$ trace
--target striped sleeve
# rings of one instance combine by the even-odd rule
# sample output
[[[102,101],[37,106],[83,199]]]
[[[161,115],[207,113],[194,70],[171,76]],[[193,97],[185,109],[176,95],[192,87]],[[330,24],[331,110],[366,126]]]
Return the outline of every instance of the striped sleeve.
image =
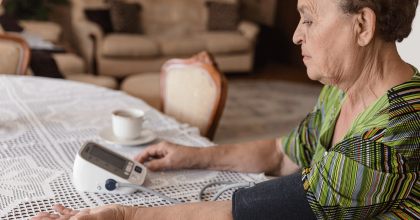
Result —
[[[317,144],[320,130],[322,123],[323,118],[322,114],[325,108],[325,104],[326,97],[331,89],[330,90],[331,86],[324,86],[319,97],[316,105],[313,109],[301,122],[297,127],[292,130],[293,131],[283,138],[282,141],[283,148],[285,152],[291,160],[301,167],[306,167],[310,166]]]

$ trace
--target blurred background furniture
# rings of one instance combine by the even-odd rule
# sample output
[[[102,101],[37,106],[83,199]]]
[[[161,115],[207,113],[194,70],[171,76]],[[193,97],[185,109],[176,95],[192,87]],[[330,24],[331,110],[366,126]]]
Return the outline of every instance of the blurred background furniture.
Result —
[[[139,74],[128,77],[122,83],[121,89],[127,93],[142,99],[145,97],[150,101],[148,103],[160,108],[163,113],[173,117],[182,123],[187,123],[200,129],[200,134],[212,140],[224,108],[227,94],[227,81],[224,75],[218,68],[215,62],[207,52],[202,52],[188,59],[171,59],[164,64],[161,69],[160,78],[158,73]],[[156,106],[159,99],[160,96],[160,105]],[[160,88],[160,92],[157,90],[154,88]],[[160,81],[160,87],[158,85]]]
[[[29,64],[30,58],[30,51],[29,47],[24,40],[16,36],[9,35],[5,34],[0,34],[0,74],[17,75],[25,75]]]
[[[26,21],[20,20],[21,21],[16,20],[5,12],[3,6],[0,6],[0,23],[6,26],[4,27],[0,24],[0,30],[6,32],[9,36],[13,36],[21,41],[26,42],[25,44],[28,48],[28,52],[33,54],[32,59],[32,68],[40,67],[42,72],[49,72],[42,76],[58,78],[63,78],[75,81],[88,83],[113,89],[118,89],[118,83],[113,77],[105,76],[94,76],[96,75],[86,73],[86,66],[84,60],[73,51],[67,44],[61,40],[61,36],[62,28],[56,23],[48,21],[36,21],[30,20]],[[30,68],[25,68],[21,70],[30,75],[37,75],[38,73]],[[7,58],[8,56],[2,56],[2,58]],[[6,71],[4,68],[0,71]],[[9,50],[10,54],[13,51]]]
[[[185,58],[204,50],[212,54],[220,69],[224,72],[249,72],[253,68],[255,45],[260,28],[252,22],[238,20],[239,15],[231,12],[238,11],[238,0],[229,0],[209,1],[201,0],[183,1],[163,0],[159,1],[151,0],[134,0],[130,1],[133,11],[137,6],[137,13],[131,14],[138,17],[138,31],[116,30],[113,10],[113,1],[97,0],[71,0],[72,25],[79,51],[86,62],[90,71],[96,70],[99,75],[107,75],[122,78],[132,74],[151,72],[158,72],[163,64],[168,60],[174,58]],[[234,24],[221,24],[228,20]],[[106,20],[112,20],[111,24],[102,22]],[[97,19],[97,16],[102,16],[102,19]],[[219,17],[216,13],[222,13]]]

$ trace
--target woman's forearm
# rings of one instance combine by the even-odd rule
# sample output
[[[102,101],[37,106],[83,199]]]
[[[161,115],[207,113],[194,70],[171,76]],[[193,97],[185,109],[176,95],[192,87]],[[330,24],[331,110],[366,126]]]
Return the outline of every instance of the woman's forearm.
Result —
[[[123,219],[137,220],[144,219],[177,220],[213,220],[233,220],[232,211],[232,201],[217,201],[215,202],[210,202],[190,203],[178,205],[159,207],[148,208],[136,207],[126,207],[125,216],[127,217]]]
[[[203,168],[213,170],[233,171],[251,173],[259,173],[263,172],[269,175],[282,176],[288,175],[299,171],[301,169],[290,160],[284,152],[281,145],[281,138],[273,140],[262,140],[236,144],[228,145],[223,145],[205,148],[200,148],[200,159]]]

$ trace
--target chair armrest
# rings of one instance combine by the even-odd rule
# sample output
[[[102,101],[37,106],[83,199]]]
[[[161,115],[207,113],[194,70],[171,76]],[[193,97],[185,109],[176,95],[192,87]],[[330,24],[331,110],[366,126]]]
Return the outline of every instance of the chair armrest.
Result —
[[[100,26],[93,22],[86,20],[79,19],[79,20],[73,22],[73,28],[74,34],[76,38],[77,48],[83,58],[86,62],[87,68],[88,68],[88,72],[93,73],[94,71],[94,61],[97,53],[98,45],[102,40],[104,34]]]
[[[24,30],[29,31],[36,34],[44,39],[44,40],[52,42],[59,42],[62,31],[62,29],[60,25],[56,23],[48,21],[31,21],[33,20],[27,21],[21,20],[20,19],[19,24]]]
[[[260,31],[260,29],[258,25],[252,22],[248,21],[241,21],[238,26],[238,31],[246,38],[254,44],[255,44],[257,37]]]

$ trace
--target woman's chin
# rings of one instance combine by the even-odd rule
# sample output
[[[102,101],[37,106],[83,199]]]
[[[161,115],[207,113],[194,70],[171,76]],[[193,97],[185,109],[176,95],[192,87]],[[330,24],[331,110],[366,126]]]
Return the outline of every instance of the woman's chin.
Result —
[[[312,70],[309,68],[307,68],[307,74],[310,79],[315,81],[319,81],[321,78],[317,72],[313,70]]]

